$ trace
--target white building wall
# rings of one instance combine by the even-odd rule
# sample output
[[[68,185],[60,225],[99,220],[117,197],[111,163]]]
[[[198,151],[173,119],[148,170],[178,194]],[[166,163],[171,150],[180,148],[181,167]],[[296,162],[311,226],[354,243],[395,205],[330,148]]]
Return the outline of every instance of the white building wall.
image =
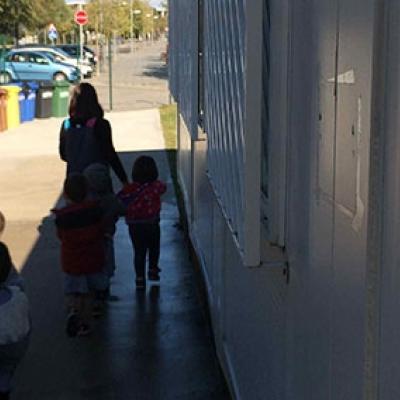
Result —
[[[396,2],[386,2],[383,12],[382,37],[379,65],[383,76],[379,86],[381,96],[377,99],[379,107],[375,114],[378,132],[374,145],[375,162],[380,168],[376,177],[377,183],[377,189],[375,195],[379,215],[377,219],[379,231],[376,237],[382,245],[381,251],[375,254],[375,267],[371,272],[376,276],[377,284],[377,298],[381,300],[379,317],[381,322],[377,334],[378,347],[380,351],[376,357],[378,366],[376,390],[379,399],[392,400],[400,398],[400,370],[398,361],[400,357],[400,319],[398,314],[400,307],[400,270],[399,266],[400,254],[399,242],[400,238],[400,217],[399,213],[400,193],[400,143],[399,139],[400,123],[399,113],[400,73],[399,69],[400,55],[400,4]]]
[[[192,169],[192,146],[193,142],[188,127],[183,119],[179,114],[178,118],[179,130],[179,148],[177,160],[178,170],[178,177],[182,192],[184,197],[187,216],[190,222],[192,218],[193,190]]]
[[[275,41],[271,43],[271,80],[283,78],[275,76],[280,59],[286,62],[281,67],[287,69],[287,81],[283,86],[274,81],[273,90],[284,87],[287,95],[269,93],[269,101],[288,99],[285,105],[270,116],[270,122],[274,129],[271,151],[277,161],[272,166],[285,165],[285,172],[279,182],[274,181],[269,189],[273,191],[284,184],[284,196],[274,198],[285,200],[285,206],[278,219],[284,247],[278,248],[270,246],[268,233],[261,233],[261,267],[247,268],[243,261],[224,208],[209,182],[208,173],[210,166],[209,151],[213,152],[213,169],[228,159],[217,154],[228,150],[222,146],[216,150],[217,141],[194,139],[186,128],[180,131],[180,156],[187,161],[180,163],[180,174],[192,179],[181,179],[186,191],[192,193],[191,201],[185,205],[190,209],[190,234],[202,266],[207,286],[217,350],[235,397],[239,399],[316,400],[332,400],[365,399],[397,399],[400,388],[394,389],[400,380],[391,380],[399,355],[393,348],[400,349],[396,315],[400,289],[400,281],[396,272],[398,220],[387,214],[387,222],[397,223],[387,231],[389,249],[396,247],[396,251],[387,252],[388,273],[385,277],[388,289],[382,299],[392,313],[384,312],[384,339],[380,346],[368,343],[372,321],[379,321],[378,315],[368,316],[367,286],[371,283],[366,275],[368,263],[367,254],[376,244],[368,241],[368,222],[370,184],[371,96],[373,88],[374,30],[379,2],[372,0],[268,0],[270,21],[279,14],[280,21],[285,14],[289,25],[286,37],[287,57],[274,50]],[[222,121],[234,117],[223,114],[233,111],[235,104],[225,108],[215,106],[215,101],[235,102],[229,94],[223,100],[213,97],[215,86],[224,82],[213,62],[206,64],[209,85],[212,74],[213,87],[206,86],[208,97],[205,110],[213,115],[207,119],[206,132],[218,128]],[[381,379],[386,384],[380,388],[381,396],[374,395],[371,383],[380,374],[369,371],[373,353],[382,349],[390,364],[380,360]],[[393,174],[391,208],[400,197],[395,180],[398,175]],[[238,0],[218,3],[219,13],[225,6],[231,11]],[[398,144],[394,141],[390,167],[396,165]],[[272,251],[282,253],[288,264],[275,261]],[[400,9],[393,5],[393,25],[400,20]],[[284,143],[278,140],[279,126],[283,129],[288,140]],[[393,56],[391,73],[396,74],[398,56]],[[391,100],[395,110],[398,90]],[[392,47],[396,48],[397,38],[394,34]],[[240,197],[240,190],[233,190],[233,195]],[[398,126],[394,117],[393,130]]]

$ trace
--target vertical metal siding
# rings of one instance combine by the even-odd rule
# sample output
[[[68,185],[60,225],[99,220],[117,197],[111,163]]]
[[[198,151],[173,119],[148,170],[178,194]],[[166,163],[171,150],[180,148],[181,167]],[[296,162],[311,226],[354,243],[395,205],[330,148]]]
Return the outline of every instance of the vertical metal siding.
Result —
[[[178,58],[178,31],[176,28],[178,25],[178,12],[179,8],[175,4],[175,0],[170,0],[169,10],[168,14],[169,18],[169,26],[168,49],[168,61],[169,83],[169,89],[176,102],[178,99],[179,93],[178,80],[179,72],[178,65],[179,67]]]
[[[262,77],[262,85],[263,89],[262,104],[263,108],[262,111],[262,151],[263,149],[262,158],[262,190],[265,196],[269,199],[269,184],[268,180],[269,170],[268,166],[269,162],[268,150],[269,126],[269,90],[270,68],[270,42],[271,38],[270,31],[270,7],[269,0],[264,0],[263,5],[263,49],[262,66],[263,70]]]
[[[246,63],[246,52],[249,29],[246,29],[246,20],[249,16],[249,10],[257,9],[258,1],[232,0],[221,2],[217,0],[205,0],[205,31],[204,56],[206,91],[205,101],[206,105],[205,125],[208,136],[208,169],[213,188],[234,236],[244,256],[249,255],[253,262],[257,257],[257,250],[253,251],[248,243],[255,243],[260,221],[254,221],[253,214],[249,212],[250,204],[253,209],[257,208],[257,199],[259,195],[259,184],[257,168],[249,173],[253,162],[258,158],[259,144],[251,140],[261,132],[248,132],[246,123],[254,108],[259,107],[258,100],[247,102],[250,91],[246,86],[250,65]],[[253,58],[257,59],[257,43],[256,47],[248,50],[254,52]],[[257,25],[256,21],[251,21],[248,23]],[[250,103],[251,109],[246,110]],[[257,76],[252,77],[257,81]],[[261,22],[258,28],[261,29]]]
[[[192,139],[196,140],[198,133],[197,125],[198,121],[198,100],[197,96],[198,86],[198,6],[196,0],[171,0],[169,5],[171,26],[170,27],[170,64],[169,68],[170,82],[170,88],[171,92],[180,105],[180,111],[190,132]]]
[[[205,31],[207,35],[205,43],[205,58],[207,86],[206,100],[208,112],[206,116],[206,122],[208,138],[208,152],[209,172],[217,195],[234,232],[236,232],[240,241],[243,234],[242,225],[237,216],[243,216],[243,171],[244,167],[243,152],[243,138],[244,90],[244,40],[245,30],[244,21],[238,20],[244,13],[243,0],[228,1],[223,4],[217,0],[210,0],[205,2]]]

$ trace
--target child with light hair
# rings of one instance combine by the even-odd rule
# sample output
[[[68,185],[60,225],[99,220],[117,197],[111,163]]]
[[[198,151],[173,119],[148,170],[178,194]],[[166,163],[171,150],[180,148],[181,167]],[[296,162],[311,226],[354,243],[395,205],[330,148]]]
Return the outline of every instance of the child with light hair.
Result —
[[[103,164],[99,163],[93,163],[86,168],[83,173],[88,182],[89,196],[92,200],[98,201],[103,213],[104,227],[104,250],[105,258],[103,270],[103,290],[98,290],[95,295],[96,300],[93,311],[94,316],[101,315],[105,300],[110,296],[110,278],[114,275],[115,267],[114,236],[116,229],[116,223],[119,217],[125,215],[125,208],[121,201],[116,196],[113,191],[109,168]]]

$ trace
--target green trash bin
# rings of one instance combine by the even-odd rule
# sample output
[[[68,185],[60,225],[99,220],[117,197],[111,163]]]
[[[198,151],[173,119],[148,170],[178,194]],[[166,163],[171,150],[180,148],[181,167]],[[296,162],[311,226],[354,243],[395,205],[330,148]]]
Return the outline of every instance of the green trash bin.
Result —
[[[70,85],[68,81],[54,81],[54,90],[52,100],[52,113],[53,117],[65,117],[68,115],[68,111],[70,92]]]

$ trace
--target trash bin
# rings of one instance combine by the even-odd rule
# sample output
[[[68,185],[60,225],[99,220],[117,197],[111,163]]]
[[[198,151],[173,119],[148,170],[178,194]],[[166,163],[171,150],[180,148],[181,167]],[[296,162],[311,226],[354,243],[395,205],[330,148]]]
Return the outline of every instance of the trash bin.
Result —
[[[13,85],[20,87],[21,90],[18,94],[19,110],[20,122],[23,123],[29,120],[28,118],[27,111],[28,113],[26,97],[27,99],[27,90],[30,90],[29,89],[25,83],[21,82],[14,82]]]
[[[36,114],[35,114],[37,118],[48,118],[52,116],[52,109],[53,87],[53,81],[40,81],[38,89],[36,96]]]
[[[54,91],[52,101],[52,109],[54,117],[66,117],[68,114],[69,99],[69,95],[70,85],[68,81],[54,81]]]
[[[39,87],[39,86],[37,82],[27,82],[27,88],[30,90],[27,90],[26,102],[27,104],[27,117],[29,121],[33,120],[35,117],[36,105],[36,101],[37,91]]]
[[[20,86],[10,85],[6,85],[1,88],[7,91],[7,125],[8,129],[20,126],[20,115],[19,98],[19,94],[21,90]]]
[[[7,128],[7,91],[2,89],[0,89],[0,132],[5,131]]]

